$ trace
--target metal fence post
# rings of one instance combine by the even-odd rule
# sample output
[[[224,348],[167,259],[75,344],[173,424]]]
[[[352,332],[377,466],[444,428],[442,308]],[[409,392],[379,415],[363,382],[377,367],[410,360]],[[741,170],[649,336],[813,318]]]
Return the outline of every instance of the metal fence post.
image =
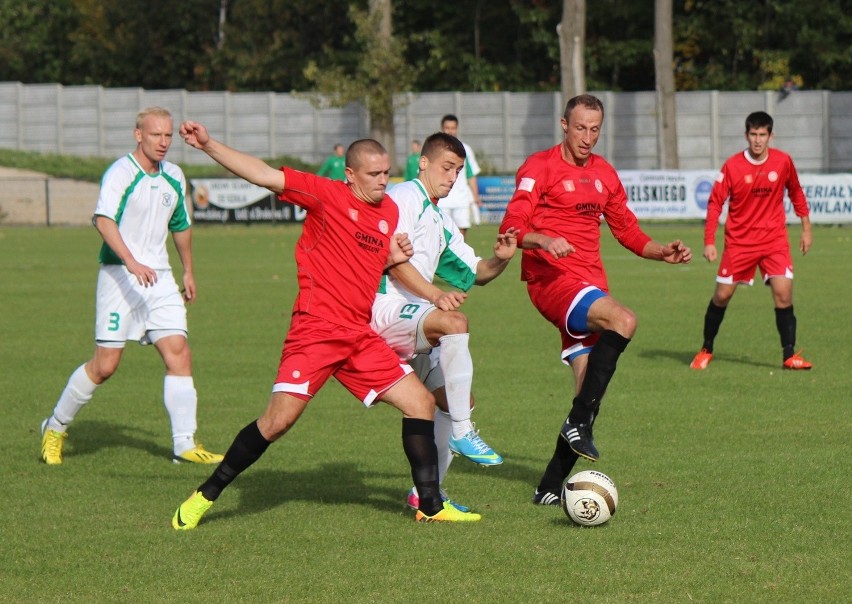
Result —
[[[46,226],[51,226],[51,210],[50,187],[50,179],[51,178],[47,177],[44,179],[45,195],[46,221]]]

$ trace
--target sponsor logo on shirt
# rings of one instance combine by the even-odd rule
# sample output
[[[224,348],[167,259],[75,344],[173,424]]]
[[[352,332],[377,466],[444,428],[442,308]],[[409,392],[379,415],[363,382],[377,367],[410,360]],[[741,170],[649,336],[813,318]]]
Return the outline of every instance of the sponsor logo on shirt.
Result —
[[[355,238],[361,248],[373,253],[377,253],[385,248],[385,241],[378,237],[369,233],[359,232],[355,232]],[[387,229],[387,223],[384,221],[380,221],[384,224],[384,228]]]
[[[566,191],[569,192],[574,192],[576,189],[574,184],[572,180],[565,180],[564,182],[563,180],[563,185]]]
[[[535,180],[527,177],[522,177],[518,185],[518,190],[522,190],[528,192],[532,192],[535,184]]]
[[[349,208],[349,211],[348,211],[350,219],[355,222],[359,221],[358,220],[358,210],[353,208]]]
[[[749,184],[753,182],[753,178],[751,174],[747,174],[744,178],[745,183]]]
[[[585,203],[580,203],[576,204],[575,208],[578,213],[584,215],[597,216],[601,214],[603,210],[600,204],[591,202],[587,202]]]

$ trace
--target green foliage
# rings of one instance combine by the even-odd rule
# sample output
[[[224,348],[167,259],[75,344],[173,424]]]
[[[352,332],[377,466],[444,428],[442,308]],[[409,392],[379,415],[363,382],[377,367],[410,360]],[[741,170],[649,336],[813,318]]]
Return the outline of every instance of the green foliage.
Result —
[[[559,52],[555,28],[562,10],[558,3],[505,1],[460,0],[450,3],[405,3],[404,10],[394,10],[395,30],[410,37],[407,61],[419,71],[414,91],[438,91],[555,90],[559,88]]]
[[[146,88],[193,88],[197,66],[209,56],[215,41],[216,23],[218,0],[149,0],[143,3],[117,0],[77,0],[74,4],[78,11],[79,26],[68,34],[73,45],[69,57],[69,81],[62,83],[97,84],[107,86],[138,86]]]
[[[350,20],[355,24],[355,40],[361,52],[354,67],[340,66],[330,66],[321,68],[317,62],[309,61],[304,72],[306,79],[314,85],[314,90],[333,106],[344,106],[353,102],[361,102],[370,115],[373,126],[385,127],[386,132],[392,124],[394,112],[394,95],[411,89],[417,73],[405,64],[404,57],[407,43],[392,34],[389,39],[384,39],[379,35],[381,16],[380,12],[362,10],[353,5],[349,9]]]
[[[214,54],[212,65],[203,67],[209,88],[219,89],[244,90],[305,91],[313,85],[305,76],[304,67],[312,61],[325,65],[349,64],[356,55],[351,24],[348,18],[349,0],[324,0],[321,4],[311,0],[234,0],[230,2],[223,48]]]
[[[799,89],[803,86],[803,79],[801,75],[797,74],[791,74],[788,51],[767,51],[765,52],[756,53],[763,75],[763,81],[758,87],[758,89],[765,90],[780,90],[784,85],[787,80],[792,80]]]
[[[849,228],[815,228],[815,247],[796,263],[796,301],[800,341],[816,367],[812,372],[782,372],[770,296],[762,286],[739,290],[717,341],[716,358],[705,373],[686,368],[700,342],[702,316],[713,287],[714,266],[699,259],[681,268],[636,259],[604,233],[602,248],[614,296],[637,312],[640,329],[620,360],[595,431],[602,461],[577,465],[610,474],[619,488],[620,507],[610,523],[590,530],[571,526],[560,509],[528,503],[571,401],[572,378],[558,358],[559,337],[529,304],[515,258],[504,276],[472,293],[463,308],[470,320],[478,428],[507,461],[487,470],[456,459],[446,479],[450,495],[482,512],[484,521],[472,526],[416,525],[403,499],[412,479],[400,445],[399,413],[382,404],[368,411],[332,380],[311,403],[298,424],[228,488],[194,532],[177,534],[168,524],[177,505],[208,476],[213,468],[170,464],[171,440],[162,402],[162,363],[152,347],[128,346],[119,369],[71,425],[62,467],[40,465],[38,424],[50,411],[69,374],[90,354],[98,237],[94,229],[0,228],[0,329],[6,351],[0,384],[3,394],[4,485],[0,502],[8,526],[0,554],[4,602],[406,602],[424,599],[477,603],[550,602],[584,598],[602,602],[842,602],[852,590],[847,560],[850,513],[848,392],[852,391],[852,353],[846,321],[852,284],[836,270],[852,253]],[[188,311],[199,406],[199,435],[209,450],[220,451],[265,408],[297,284],[292,257],[298,226],[196,226],[194,238],[198,300]],[[645,225],[657,240],[683,239],[699,250],[701,226]],[[496,230],[486,225],[467,231],[476,250],[489,250]]]
[[[367,0],[228,0],[222,38],[219,29],[220,0],[29,0],[0,0],[0,81],[47,82],[161,89],[308,91],[321,84],[325,88],[334,73],[351,78],[357,72],[367,84],[391,84],[390,91],[559,90],[559,47],[555,28],[561,19],[562,3],[513,0],[459,0],[449,3],[410,0],[392,3],[393,52],[377,49],[358,34],[357,14],[367,13]],[[807,89],[852,90],[852,12],[843,0],[824,0],[814,3],[791,0],[689,0],[674,3],[674,40],[677,90],[747,90],[770,87],[777,77],[798,77]],[[586,3],[586,80],[590,88],[632,91],[654,89],[653,44],[655,2],[651,0],[602,0]],[[767,63],[786,57],[788,74]],[[351,85],[338,85],[341,95],[357,97]]]
[[[34,2],[22,2],[18,0],[0,0],[0,81],[20,81],[26,83],[51,82],[65,82],[68,70],[68,56],[73,45],[68,33],[78,28],[80,16],[72,0],[58,0]]]

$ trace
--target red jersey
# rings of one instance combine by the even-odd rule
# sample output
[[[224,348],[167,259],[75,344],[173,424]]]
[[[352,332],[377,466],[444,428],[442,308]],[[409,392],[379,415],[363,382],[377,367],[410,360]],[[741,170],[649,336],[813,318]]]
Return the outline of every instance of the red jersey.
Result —
[[[726,161],[713,187],[708,203],[704,241],[705,245],[715,244],[715,234],[720,214],[726,199],[729,205],[725,229],[725,246],[771,246],[781,239],[787,244],[786,217],[783,201],[785,187],[793,204],[796,215],[800,217],[808,216],[809,208],[791,157],[782,151],[771,148],[765,160],[759,164],[754,163],[747,150],[732,156]]]
[[[367,203],[354,196],[345,183],[282,167],[285,177],[285,191],[278,197],[283,201],[298,205],[307,211],[302,233],[296,245],[295,256],[297,265],[299,290],[294,306],[294,310],[325,319],[335,324],[353,327],[369,327],[374,299],[390,251],[390,238],[395,231],[398,220],[397,205],[387,196],[378,204]]]
[[[600,255],[600,218],[602,214],[614,236],[624,247],[640,256],[650,238],[642,231],[634,214],[628,208],[626,194],[615,169],[599,155],[592,154],[586,165],[581,167],[570,164],[562,158],[561,145],[531,155],[519,169],[516,176],[516,190],[509,203],[501,225],[501,233],[511,226],[520,230],[518,241],[520,247],[527,233],[535,232],[552,237],[564,237],[576,250],[564,258],[557,259],[542,249],[523,249],[521,279],[530,282],[567,275],[602,288],[607,289],[606,275]]]

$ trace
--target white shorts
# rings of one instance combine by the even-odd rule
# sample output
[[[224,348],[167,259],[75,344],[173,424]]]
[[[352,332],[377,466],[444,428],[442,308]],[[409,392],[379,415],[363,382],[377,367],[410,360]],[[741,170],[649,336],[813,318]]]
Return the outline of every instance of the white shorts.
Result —
[[[442,208],[452,219],[453,221],[459,229],[467,229],[471,227],[471,209],[470,205],[462,207]]]
[[[429,354],[417,354],[413,359],[409,360],[409,364],[412,368],[420,381],[422,382],[429,392],[434,392],[437,388],[445,386],[444,376],[439,364],[440,348],[434,348]]]
[[[176,330],[187,334],[186,310],[183,299],[171,270],[157,270],[157,283],[146,288],[140,285],[135,276],[122,265],[102,265],[99,270],[96,295],[96,312],[95,339],[97,343],[115,346],[127,341],[138,341],[146,343],[145,336],[150,330]]]
[[[371,324],[373,330],[381,336],[403,361],[407,361],[419,353],[428,353],[432,347],[427,340],[423,331],[423,321],[428,314],[437,308],[425,300],[418,302],[413,302],[401,296],[386,294],[379,294],[374,301]]]

